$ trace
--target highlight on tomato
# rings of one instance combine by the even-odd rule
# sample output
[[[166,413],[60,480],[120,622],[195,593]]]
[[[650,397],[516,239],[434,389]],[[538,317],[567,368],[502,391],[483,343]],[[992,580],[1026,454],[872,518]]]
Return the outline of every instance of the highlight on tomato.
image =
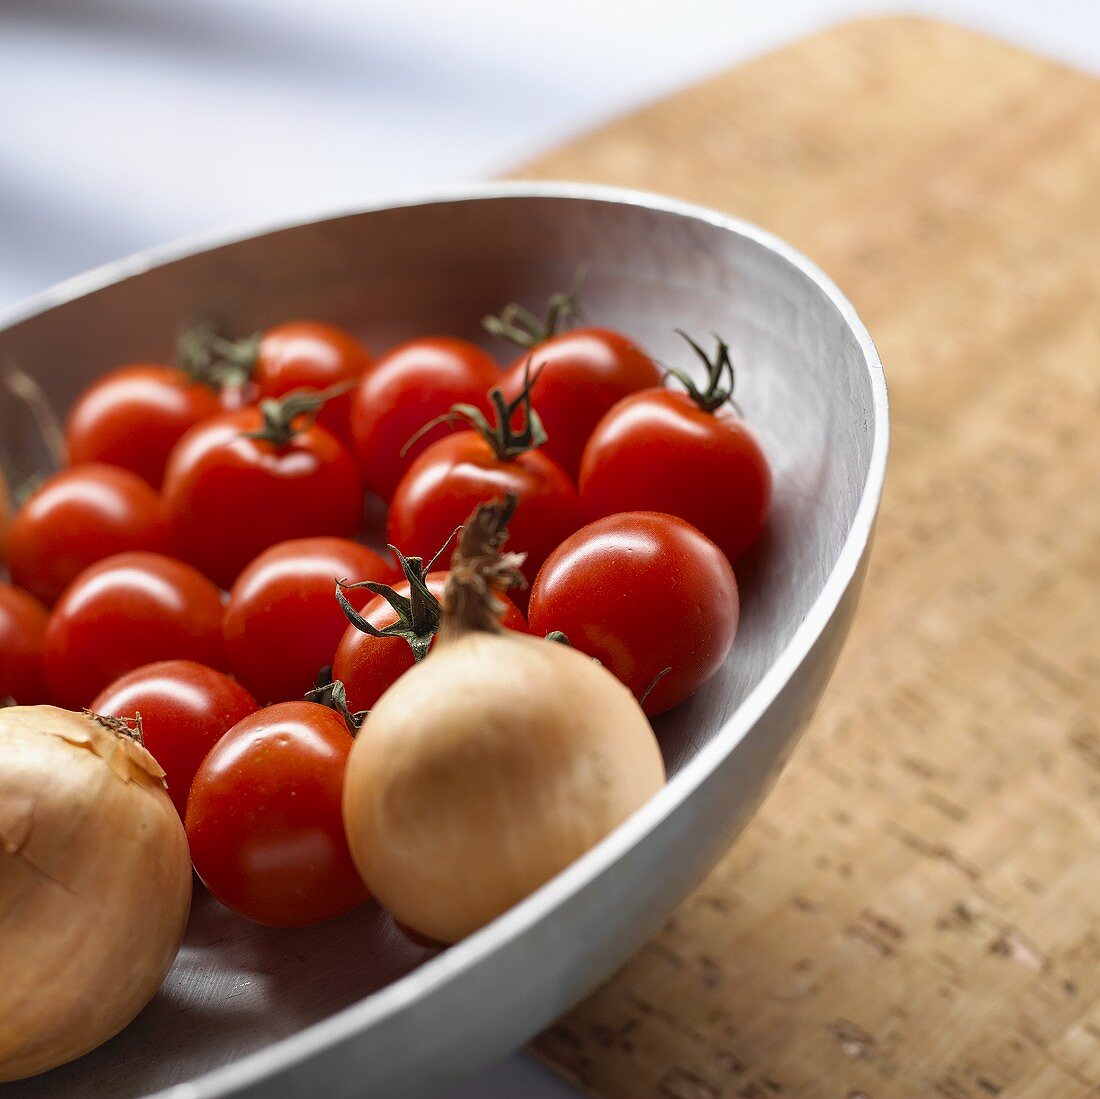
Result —
[[[233,674],[264,704],[301,698],[313,686],[321,669],[331,665],[349,622],[333,593],[338,580],[358,581],[347,589],[347,597],[356,610],[375,597],[363,581],[387,582],[395,578],[397,570],[372,549],[348,539],[321,537],[284,541],[263,552],[245,568],[232,588],[225,614],[224,629],[228,665]]]
[[[349,854],[341,810],[344,775],[353,740],[343,718],[332,709],[310,701],[280,703],[244,718],[217,742],[200,766],[193,782],[186,812],[186,830],[195,870],[214,897],[231,910],[259,924],[286,927],[315,923],[340,915],[365,901],[368,895]]]
[[[722,666],[732,647],[739,620],[739,594],[733,571],[722,550],[697,529],[676,516],[651,512],[633,512],[608,516],[582,528],[566,540],[546,561],[532,588],[529,611],[529,631],[540,636],[560,631],[576,649],[596,658],[630,689],[650,717],[666,711],[688,698]]]
[[[44,640],[44,667],[49,695],[56,704],[71,711],[87,708],[99,693],[124,674],[149,663],[173,658],[186,659],[218,669],[224,668],[221,594],[215,585],[190,565],[163,555],[133,551],[108,558],[83,571],[66,590],[52,613]]]
[[[164,498],[181,556],[227,590],[249,562],[273,544],[297,538],[323,535],[351,537],[360,529],[363,512],[363,492],[357,465],[342,441],[316,422],[316,414],[341,388],[319,392],[298,391],[282,398],[262,400],[260,406],[222,414],[197,425],[180,440],[170,457],[164,485]]]
[[[425,424],[446,414],[455,404],[468,404],[487,414],[491,410],[485,393],[499,381],[499,366],[484,350],[465,340],[442,336],[410,339],[383,355],[365,375],[352,397],[352,426],[356,452],[366,485],[384,500],[389,501],[406,470],[423,451],[448,433],[445,424],[438,424],[428,431],[420,432]]]
[[[662,374],[656,363],[629,338],[612,329],[587,326],[562,331],[563,326],[577,317],[581,275],[570,292],[551,295],[544,321],[516,303],[511,303],[497,316],[486,317],[483,322],[488,331],[524,349],[522,354],[505,373],[500,385],[506,397],[514,400],[523,390],[529,365],[537,375],[532,396],[548,435],[544,450],[573,480],[577,479],[585,446],[598,421],[619,400],[636,391],[660,385]]]
[[[92,702],[89,709],[99,716],[124,719],[140,729],[142,743],[164,770],[168,793],[179,814],[183,818],[191,785],[199,766],[209,751],[227,731],[258,708],[256,701],[245,688],[223,673],[190,660],[168,660],[145,665],[125,674],[104,689]]]
[[[169,453],[186,431],[208,417],[216,415],[231,405],[237,393],[209,370],[193,370],[156,363],[141,362],[122,366],[101,376],[81,393],[68,416],[64,430],[70,465],[99,462],[129,470],[158,490],[161,485]]]
[[[532,373],[521,394],[509,402],[497,386],[488,395],[494,411],[491,421],[473,406],[457,405],[440,421],[459,422],[470,426],[432,444],[413,463],[398,486],[390,505],[387,540],[410,554],[425,556],[444,544],[479,503],[499,498],[502,493],[514,494],[519,503],[510,527],[512,549],[527,555],[522,570],[529,583],[548,554],[583,521],[577,490],[561,467],[540,450],[548,438],[539,414],[532,408],[531,393],[538,376]]]
[[[9,535],[7,563],[14,584],[30,592],[48,606],[54,604],[68,585],[86,568],[114,554],[131,551],[170,553],[173,539],[161,499],[147,483],[131,471],[100,463],[89,463],[62,470],[46,480],[16,513]]]
[[[649,510],[674,514],[690,522],[720,546],[731,562],[736,562],[757,539],[765,523],[771,499],[772,479],[769,465],[760,444],[733,402],[734,371],[728,344],[716,336],[716,352],[711,356],[682,331],[681,335],[706,367],[706,384],[698,386],[688,374],[675,369],[668,372],[685,386],[685,392],[656,388],[635,393],[616,404],[597,425],[585,450],[580,477],[580,490],[586,513],[591,519],[624,511]]]

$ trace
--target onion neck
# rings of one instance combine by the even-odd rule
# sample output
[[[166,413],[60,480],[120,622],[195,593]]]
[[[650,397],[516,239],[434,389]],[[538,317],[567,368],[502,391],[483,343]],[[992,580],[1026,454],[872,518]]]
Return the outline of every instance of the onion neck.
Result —
[[[472,632],[498,633],[503,630],[500,618],[504,607],[496,595],[512,588],[526,584],[520,569],[524,554],[502,552],[508,536],[507,525],[518,505],[518,497],[508,492],[502,499],[479,505],[461,532],[452,560],[450,575],[445,591],[438,643],[444,645]]]

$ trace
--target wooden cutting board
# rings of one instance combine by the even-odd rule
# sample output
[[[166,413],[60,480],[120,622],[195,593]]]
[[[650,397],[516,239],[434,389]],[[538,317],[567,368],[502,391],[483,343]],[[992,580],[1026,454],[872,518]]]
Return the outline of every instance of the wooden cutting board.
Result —
[[[614,980],[539,1040],[538,1052],[591,1093],[605,1097],[883,1099],[904,1097],[1070,1099],[1100,1090],[1100,82],[1022,51],[945,25],[902,17],[849,23],[704,83],[545,156],[518,175],[615,183],[670,193],[742,215],[784,236],[821,264],[853,299],[881,349],[892,399],[892,459],[873,564],[856,626],[818,717],[758,819],[662,934]]]

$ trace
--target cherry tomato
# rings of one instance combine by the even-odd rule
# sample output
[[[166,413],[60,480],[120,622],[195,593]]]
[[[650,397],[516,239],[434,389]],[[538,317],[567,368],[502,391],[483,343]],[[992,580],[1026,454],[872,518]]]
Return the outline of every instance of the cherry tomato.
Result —
[[[243,719],[216,744],[201,765],[193,783],[186,816],[186,830],[195,869],[212,894],[226,907],[256,922],[273,926],[299,926],[337,917],[368,898],[347,848],[341,810],[344,771],[353,741],[340,716],[324,706],[302,701],[278,704]]]
[[[13,508],[10,491],[5,477],[2,470],[0,470],[0,564],[5,560],[8,538],[13,517]]]
[[[333,668],[333,678],[344,684],[350,710],[369,710],[392,683],[415,663],[413,647],[404,636],[375,637],[353,625],[348,625],[337,650]],[[426,651],[432,643],[439,623],[440,607],[449,572],[428,572],[424,580],[436,604],[420,608],[422,624],[414,631],[412,623],[404,623]],[[362,615],[376,630],[395,629],[401,617],[385,596],[372,596],[361,611]],[[501,622],[507,628],[527,633],[523,615],[509,597],[498,596],[504,606]],[[410,599],[412,594],[410,581],[395,584],[393,590],[399,599]]]
[[[580,328],[554,336],[523,354],[505,373],[501,386],[509,400],[514,398],[523,390],[525,371],[529,369],[535,380],[532,390],[533,403],[541,418],[548,437],[542,451],[557,462],[571,478],[576,479],[585,445],[599,420],[618,401],[629,394],[661,383],[661,371],[650,358],[623,335],[607,329]]]
[[[680,518],[651,512],[635,512],[611,516],[587,525],[566,540],[546,561],[531,592],[529,629],[535,635],[561,630],[577,649],[601,660],[639,699],[653,685],[643,707],[649,715],[659,714],[682,702],[717,671],[730,651],[738,625],[739,599],[733,571],[719,547]]]
[[[296,390],[322,391],[344,383],[356,381],[371,367],[371,357],[353,333],[334,325],[315,321],[299,320],[280,324],[268,329],[260,338],[253,369],[253,380],[261,397],[282,397]],[[352,398],[349,392],[333,397],[319,412],[317,422],[350,446],[352,438],[350,419]]]
[[[423,557],[440,545],[465,521],[476,505],[511,491],[519,497],[519,506],[510,525],[509,550],[527,553],[523,571],[530,583],[548,554],[583,522],[578,493],[560,466],[539,451],[529,451],[510,459],[498,459],[492,446],[475,431],[460,431],[431,445],[414,463],[400,483],[391,503],[388,525],[388,541]],[[524,603],[523,593],[516,593],[518,602]]]
[[[619,402],[597,426],[585,450],[580,479],[581,496],[588,516],[594,518],[624,511],[651,510],[675,514],[693,524],[721,547],[731,561],[736,561],[756,540],[765,522],[771,498],[771,474],[765,455],[753,434],[729,403],[732,391],[732,367],[726,345],[721,342],[713,362],[693,343],[712,375],[705,392],[684,376],[689,392],[653,389],[634,394]]]
[[[331,665],[348,622],[334,595],[337,580],[389,582],[397,573],[378,553],[353,541],[335,538],[307,538],[281,543],[262,553],[245,569],[232,589],[224,622],[228,662],[232,673],[258,697],[268,703],[301,698],[314,685],[320,668]],[[348,598],[357,610],[375,596],[366,587],[349,590]]]
[[[223,411],[222,397],[217,391],[176,368],[152,363],[125,365],[101,377],[81,394],[69,415],[65,429],[70,463],[100,462],[130,470],[158,489],[161,484],[169,452],[186,431],[202,420]]]
[[[221,595],[215,586],[192,567],[172,558],[150,553],[124,553],[101,561],[82,572],[65,592],[51,616],[44,643],[44,667],[50,695],[59,706],[75,710],[85,708],[104,689],[122,675],[151,662],[180,658],[219,668],[224,666]]]
[[[108,465],[94,463],[71,467],[52,476],[28,500],[15,517],[9,537],[8,566],[13,582],[51,606],[71,581],[87,567],[111,555],[129,551],[170,552],[172,542],[169,525],[160,499],[150,486],[133,472]]]
[[[182,438],[170,457],[163,493],[182,556],[223,587],[228,588],[251,560],[273,544],[296,538],[321,535],[352,536],[359,530],[364,501],[359,474],[352,456],[334,435],[306,418],[310,399],[292,395],[264,411],[252,408],[219,415],[196,426]]]
[[[456,403],[469,404],[489,412],[485,392],[499,381],[500,371],[493,359],[476,345],[460,339],[445,337],[431,337],[411,340],[386,353],[364,377],[353,398],[352,425],[361,470],[369,488],[389,502],[401,478],[416,457],[433,442],[446,436],[448,430],[442,424],[421,436],[403,456],[402,450],[424,425],[447,412]]]
[[[0,583],[0,700],[11,699],[22,705],[38,705],[48,700],[43,671],[42,649],[50,613],[33,596],[8,584]]]
[[[185,814],[188,794],[196,772],[208,752],[227,731],[258,708],[254,699],[244,688],[221,672],[189,660],[169,660],[143,666],[125,674],[100,693],[89,708],[99,715],[131,719],[140,714],[144,745],[165,771],[168,793],[182,818]]]

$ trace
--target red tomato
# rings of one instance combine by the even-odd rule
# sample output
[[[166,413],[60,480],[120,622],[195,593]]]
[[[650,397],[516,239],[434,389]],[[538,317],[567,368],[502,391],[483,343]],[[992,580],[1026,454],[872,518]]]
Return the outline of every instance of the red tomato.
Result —
[[[131,719],[140,714],[144,745],[165,771],[168,792],[182,819],[185,813],[188,794],[196,772],[208,752],[227,731],[258,708],[254,699],[244,688],[224,674],[201,664],[186,660],[170,660],[143,666],[123,675],[98,695],[89,708],[99,715]]]
[[[514,399],[522,390],[528,365],[533,378],[532,400],[549,437],[542,451],[557,462],[571,478],[576,479],[585,445],[592,431],[603,415],[618,401],[629,394],[661,383],[661,371],[650,358],[623,335],[607,329],[583,328],[557,335],[527,351],[509,368],[500,384],[507,398]]]
[[[51,615],[44,646],[44,667],[51,698],[61,707],[77,710],[87,707],[100,692],[125,673],[152,662],[174,658],[185,659],[218,668],[224,666],[221,595],[215,586],[192,567],[169,557],[150,553],[125,553],[104,560],[83,571],[67,589]]]
[[[121,367],[101,377],[83,392],[70,412],[65,429],[70,464],[100,462],[130,470],[155,488],[160,488],[169,452],[182,435],[195,424],[223,410],[221,394],[177,368],[151,363],[140,363]]]
[[[456,403],[469,404],[489,412],[486,391],[499,381],[499,368],[488,354],[468,341],[446,337],[430,337],[408,341],[384,355],[362,381],[353,398],[352,425],[361,470],[368,486],[386,501],[390,500],[401,478],[416,457],[448,432],[443,424],[424,434],[402,455],[403,448],[424,425],[447,412]]]
[[[48,479],[17,513],[11,529],[8,550],[8,566],[14,582],[51,606],[71,581],[87,567],[111,555],[129,551],[170,552],[171,544],[170,528],[160,499],[150,486],[133,472],[103,464],[86,464],[61,471]]]
[[[583,522],[578,493],[560,466],[538,451],[529,451],[511,459],[498,459],[489,443],[475,431],[460,431],[434,444],[415,461],[398,487],[391,504],[388,523],[388,541],[423,557],[446,541],[455,529],[465,522],[476,505],[511,491],[519,497],[519,505],[510,526],[509,550],[527,553],[523,571],[530,583],[548,554]],[[524,593],[517,593],[517,601],[524,602]]]
[[[13,507],[9,488],[2,469],[0,469],[0,564],[4,561],[6,555],[7,543],[13,516]]]
[[[232,673],[258,697],[268,703],[301,698],[314,685],[320,668],[331,665],[348,622],[335,597],[336,580],[389,582],[397,571],[374,551],[355,542],[336,538],[312,538],[284,542],[262,553],[241,574],[231,592],[224,623],[228,662]],[[349,590],[347,596],[357,610],[375,596],[367,588]]]
[[[531,593],[529,629],[535,635],[561,630],[577,649],[601,660],[639,699],[665,669],[669,669],[652,688],[643,706],[649,715],[659,714],[682,702],[717,671],[730,651],[738,625],[739,599],[733,571],[721,550],[691,525],[672,516],[648,512],[634,512],[603,518],[581,529],[563,543],[544,564]]]
[[[22,705],[37,705],[47,701],[48,697],[44,681],[42,649],[50,613],[33,596],[11,585],[0,583],[0,700],[11,699]]]
[[[618,403],[597,426],[585,450],[580,479],[581,494],[587,515],[594,518],[624,511],[651,510],[675,514],[693,524],[721,547],[731,561],[736,561],[756,540],[765,522],[771,498],[771,474],[765,455],[749,428],[731,406],[732,370],[726,345],[721,342],[713,363],[697,348],[713,377],[704,392],[688,380],[689,393],[652,388],[630,396]]]
[[[362,487],[355,462],[343,444],[327,430],[305,419],[302,401],[293,396],[282,401],[282,412],[266,412],[253,408],[222,414],[195,427],[182,438],[170,457],[163,494],[182,556],[222,586],[228,589],[244,567],[269,546],[292,539],[319,535],[352,536],[360,529],[363,507]],[[264,426],[268,414],[278,421]],[[265,431],[265,438],[249,437]]]
[[[296,390],[318,391],[358,380],[371,365],[371,357],[353,333],[334,325],[315,321],[298,320],[276,325],[265,332],[260,339],[253,369],[253,380],[261,397],[282,397]],[[330,399],[317,415],[317,422],[350,446],[352,439],[350,420],[352,397],[349,391]]]
[[[413,648],[403,636],[376,637],[349,624],[338,647],[333,667],[333,678],[344,684],[350,710],[369,710],[392,683],[415,663]],[[419,639],[427,649],[433,641],[439,622],[440,604],[449,575],[447,572],[429,572],[425,579],[428,590],[435,598],[435,604],[424,607]],[[399,622],[399,615],[383,595],[371,597],[360,613],[376,630],[391,629]],[[498,596],[504,606],[502,624],[507,628],[527,633],[523,615],[507,596]],[[412,585],[405,581],[393,587],[398,598],[410,599]]]
[[[344,772],[353,741],[341,718],[332,709],[302,700],[267,708],[242,720],[216,744],[197,771],[187,808],[186,830],[195,869],[212,894],[227,907],[253,921],[273,926],[300,926],[335,917],[362,903],[368,896],[350,856],[345,837],[341,807]]]

